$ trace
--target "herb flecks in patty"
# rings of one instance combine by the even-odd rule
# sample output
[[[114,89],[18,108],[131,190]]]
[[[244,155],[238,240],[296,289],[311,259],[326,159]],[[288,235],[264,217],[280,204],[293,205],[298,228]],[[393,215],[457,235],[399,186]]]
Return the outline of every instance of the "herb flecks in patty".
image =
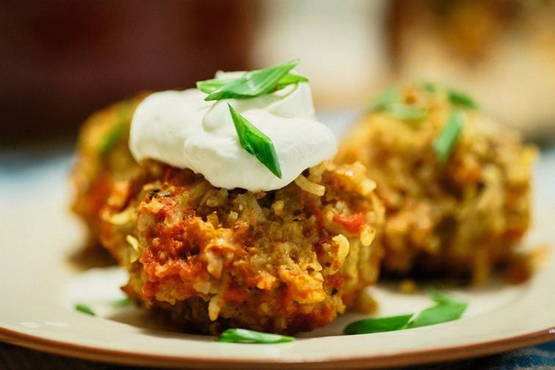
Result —
[[[462,108],[473,109],[479,109],[479,106],[473,98],[464,92],[456,89],[444,87],[434,83],[428,82],[423,82],[421,85],[423,89],[430,93],[434,94],[441,91],[445,91],[449,100],[451,104]]]
[[[378,111],[383,111],[395,118],[403,120],[419,120],[425,118],[427,114],[426,107],[410,102],[404,101],[402,93],[398,87],[391,87],[378,96],[371,104],[371,110]]]

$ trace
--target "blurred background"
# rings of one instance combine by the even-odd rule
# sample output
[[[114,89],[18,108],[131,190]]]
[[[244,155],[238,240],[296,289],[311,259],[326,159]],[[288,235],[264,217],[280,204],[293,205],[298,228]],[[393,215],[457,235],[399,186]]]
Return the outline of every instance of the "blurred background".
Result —
[[[555,0],[541,0],[190,0],[141,1],[125,0],[31,0],[25,1],[5,0],[0,3],[0,74],[1,146],[10,146],[73,138],[83,120],[97,109],[141,91],[191,87],[197,80],[210,78],[217,69],[236,70],[263,67],[297,57],[303,59],[299,70],[310,78],[318,111],[361,110],[373,94],[396,80],[429,79],[453,85],[474,95],[485,110],[504,124],[520,128],[530,139],[553,137],[555,130]]]

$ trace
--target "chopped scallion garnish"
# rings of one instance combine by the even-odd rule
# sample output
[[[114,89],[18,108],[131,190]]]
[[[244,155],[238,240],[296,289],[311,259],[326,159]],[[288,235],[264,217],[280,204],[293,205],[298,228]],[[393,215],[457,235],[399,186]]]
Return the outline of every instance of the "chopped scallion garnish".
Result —
[[[431,292],[430,297],[436,304],[421,311],[415,314],[404,314],[392,316],[366,319],[355,321],[348,325],[344,330],[344,334],[350,335],[355,334],[366,334],[406,329],[414,328],[442,323],[452,321],[460,318],[465,311],[468,305],[467,303],[458,301],[446,294],[437,292]]]
[[[398,119],[405,120],[416,120],[424,118],[426,116],[426,112],[425,108],[421,106],[401,103],[395,103],[388,106],[387,111],[390,115]]]
[[[402,120],[418,120],[424,118],[427,114],[425,107],[413,104],[407,104],[402,102],[401,95],[398,87],[391,87],[378,96],[371,104],[371,110],[378,111],[383,110],[393,117]]]
[[[445,91],[450,102],[455,105],[466,108],[471,109],[478,109],[479,107],[473,98],[461,91],[451,88],[441,87],[437,84],[427,81],[425,81],[420,83],[423,89],[431,93],[435,93],[439,91]]]
[[[398,87],[391,87],[376,97],[370,105],[370,109],[375,111],[380,110],[386,110],[391,105],[400,102],[400,95]]]
[[[201,81],[196,82],[197,89],[201,91],[202,92],[209,94],[219,89],[229,82],[229,81],[224,80],[220,79],[211,79],[207,80]]]
[[[274,88],[275,91],[280,90],[291,84],[295,84],[303,82],[308,82],[309,80],[305,77],[297,74],[291,73],[287,73],[284,77],[280,79]]]
[[[252,98],[269,93],[282,88],[290,84],[309,81],[304,77],[289,72],[298,64],[299,60],[294,60],[279,65],[263,69],[247,72],[241,77],[227,81],[223,80],[215,79],[197,82],[197,88],[202,91],[209,94],[204,100],[208,101],[227,99],[245,99]]]
[[[205,93],[210,94],[217,90],[221,88],[228,83],[229,83],[238,79],[231,80],[213,79],[209,79],[211,80],[200,81],[196,83],[198,89]],[[309,81],[306,77],[292,73],[289,73],[280,79],[272,90],[276,91],[284,88],[289,85]]]
[[[478,105],[471,97],[464,93],[460,91],[452,89],[448,89],[448,96],[450,101],[454,104],[463,107],[471,109],[478,109],[479,107]]]
[[[93,316],[96,316],[95,312],[87,305],[82,303],[78,303],[74,305],[74,309],[77,311]]]
[[[433,142],[432,146],[437,155],[440,162],[445,163],[453,150],[458,138],[460,135],[464,122],[464,116],[461,111],[455,110],[449,116],[442,130]]]
[[[351,323],[344,328],[343,333],[347,335],[358,334],[365,334],[398,330],[406,327],[413,314],[403,314],[394,316],[382,317],[359,320]]]
[[[444,294],[438,293],[434,293],[431,297],[437,304],[423,310],[414,316],[407,325],[407,328],[413,328],[432,325],[451,321],[459,319],[465,311],[468,305],[467,303],[454,300],[450,297]]]
[[[219,335],[218,341],[222,342],[239,343],[257,343],[270,344],[291,342],[295,340],[294,337],[282,335],[267,333],[244,329],[228,329],[223,332]]]
[[[420,82],[423,89],[431,93],[435,93],[438,89],[437,85],[428,81]]]
[[[128,306],[132,304],[133,302],[132,300],[126,297],[111,302],[112,307],[117,308],[127,307]]]
[[[260,131],[245,118],[236,111],[232,106],[228,104],[229,110],[237,133],[239,138],[240,145],[248,152],[253,155],[277,177],[281,179],[282,175],[279,160],[274,146],[270,138]]]
[[[119,141],[124,135],[127,130],[127,125],[130,119],[130,112],[131,108],[129,104],[126,104],[118,109],[118,120],[114,126],[104,135],[100,143],[99,147],[99,151],[101,155],[105,155],[116,146]]]

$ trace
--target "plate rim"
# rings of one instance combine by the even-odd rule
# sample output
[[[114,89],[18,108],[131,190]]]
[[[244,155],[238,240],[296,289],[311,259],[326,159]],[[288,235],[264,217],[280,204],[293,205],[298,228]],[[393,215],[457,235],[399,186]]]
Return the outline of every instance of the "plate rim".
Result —
[[[359,356],[331,358],[302,361],[296,360],[290,361],[285,358],[280,360],[263,360],[248,358],[241,359],[231,358],[208,358],[197,356],[158,354],[139,351],[120,350],[103,347],[80,344],[33,335],[6,328],[0,326],[0,340],[7,343],[53,354],[88,360],[126,365],[174,367],[193,366],[205,368],[259,368],[263,366],[267,368],[281,368],[285,365],[293,369],[324,368],[376,368],[418,365],[473,358],[507,351],[523,347],[544,343],[555,340],[555,325],[544,329],[509,337],[470,343],[466,344],[411,351],[403,351],[381,355]]]
[[[378,353],[349,355],[339,353],[329,356],[324,355],[307,359],[282,357],[273,358],[250,358],[243,355],[239,357],[198,355],[191,353],[182,353],[166,354],[147,349],[117,349],[97,344],[76,343],[70,339],[63,339],[49,336],[36,332],[31,332],[0,324],[0,341],[49,353],[89,360],[127,365],[175,367],[192,366],[202,368],[282,368],[286,366],[295,369],[311,369],[334,368],[341,366],[345,368],[369,368],[414,365],[472,358],[501,352],[555,340],[555,320],[550,319],[529,330],[525,328],[516,334],[500,335],[491,339],[484,339],[474,336],[464,343],[445,345],[436,345],[432,347],[415,349],[400,349],[383,354]],[[537,228],[540,215],[535,213],[535,224],[530,231]],[[535,189],[536,194],[541,194],[541,183],[537,183]],[[551,249],[549,254],[553,256],[555,250]],[[56,185],[60,181],[56,175]],[[550,258],[551,264],[555,261]],[[362,342],[366,339],[362,336]],[[58,204],[59,199],[54,202]]]

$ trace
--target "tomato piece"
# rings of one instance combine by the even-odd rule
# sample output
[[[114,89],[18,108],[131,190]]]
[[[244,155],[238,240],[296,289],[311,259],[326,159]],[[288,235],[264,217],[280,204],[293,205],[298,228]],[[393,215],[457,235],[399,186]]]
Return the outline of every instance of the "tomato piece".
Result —
[[[351,233],[355,234],[359,234],[362,230],[365,221],[362,213],[361,212],[350,215],[336,215],[333,217],[333,221],[339,224],[344,228]]]

